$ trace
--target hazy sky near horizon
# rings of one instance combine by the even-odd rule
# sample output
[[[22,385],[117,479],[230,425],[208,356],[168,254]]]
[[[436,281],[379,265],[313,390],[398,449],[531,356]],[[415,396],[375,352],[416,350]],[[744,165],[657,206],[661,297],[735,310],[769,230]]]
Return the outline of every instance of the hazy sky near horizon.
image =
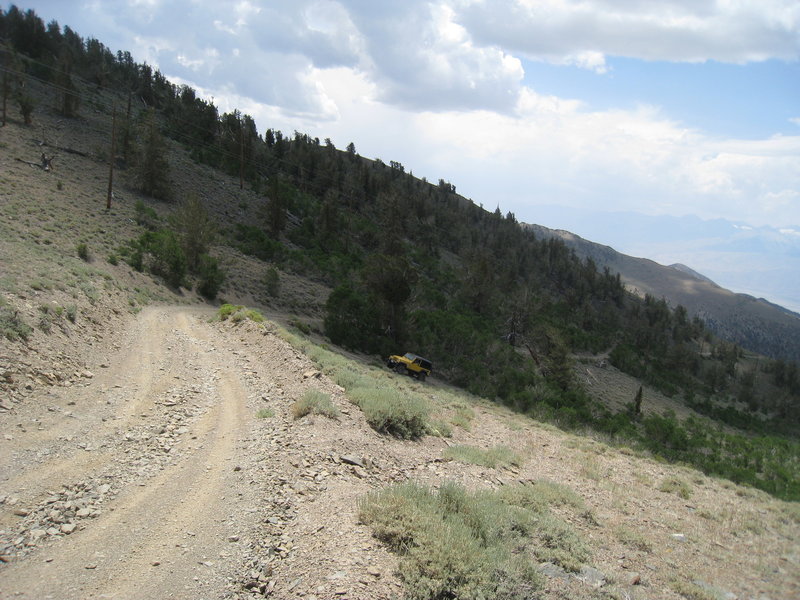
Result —
[[[800,3],[795,0],[427,0],[296,0],[288,2],[181,0],[43,0],[16,5],[72,28],[83,37],[96,37],[113,51],[128,49],[136,60],[157,66],[172,82],[189,84],[226,111],[238,108],[254,117],[261,134],[268,128],[331,139],[341,149],[352,141],[362,156],[398,161],[417,176],[451,181],[462,194],[491,209],[514,212],[521,221],[537,222],[537,205],[717,218],[775,227],[800,237]]]

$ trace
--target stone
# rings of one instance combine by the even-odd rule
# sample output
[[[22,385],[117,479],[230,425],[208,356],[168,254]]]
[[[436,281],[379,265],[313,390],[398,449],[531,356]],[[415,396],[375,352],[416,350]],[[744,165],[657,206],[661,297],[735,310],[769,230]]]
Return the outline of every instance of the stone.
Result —
[[[19,508],[20,509],[15,509],[12,511],[15,516],[25,517],[29,515],[29,511],[25,509]]]
[[[77,526],[78,525],[70,523],[66,523],[61,525],[60,530],[63,533],[68,535],[72,533],[76,530]]]
[[[352,455],[340,455],[340,460],[345,463],[363,468],[366,468],[366,465],[364,461],[357,457]]]
[[[569,576],[564,569],[554,564],[555,563],[546,562],[542,563],[538,566],[538,570],[544,575],[550,578],[555,579],[568,579]]]
[[[580,573],[575,577],[594,588],[602,587],[607,582],[604,573],[594,568],[585,565],[581,567]]]
[[[87,370],[85,370],[79,375],[84,378],[90,379],[94,377],[94,375],[91,371]]]

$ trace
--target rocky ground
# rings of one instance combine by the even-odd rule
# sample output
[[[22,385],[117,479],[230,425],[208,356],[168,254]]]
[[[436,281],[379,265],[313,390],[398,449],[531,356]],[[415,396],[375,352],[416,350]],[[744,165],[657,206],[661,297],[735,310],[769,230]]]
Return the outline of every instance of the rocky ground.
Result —
[[[545,478],[571,487],[585,500],[590,515],[571,522],[593,549],[592,568],[575,577],[543,564],[548,583],[544,598],[674,598],[691,597],[780,599],[800,596],[797,513],[759,493],[613,449],[590,439],[568,435],[480,402],[469,430],[456,427],[452,438],[427,437],[418,442],[400,441],[374,432],[336,384],[278,334],[274,324],[211,322],[209,309],[153,306],[122,322],[105,349],[98,347],[76,379],[36,386],[0,415],[0,554],[0,596],[24,598],[401,598],[403,589],[395,574],[398,558],[387,552],[358,519],[358,500],[371,490],[409,479],[434,485],[452,479],[474,489]],[[519,465],[493,469],[443,460],[442,451],[453,443],[488,448],[501,444],[514,448],[522,459]],[[315,415],[294,420],[290,407],[310,387],[328,393],[341,413],[337,420]],[[691,491],[688,498],[660,489],[664,479],[681,478]],[[420,387],[434,403],[444,388],[435,382]]]

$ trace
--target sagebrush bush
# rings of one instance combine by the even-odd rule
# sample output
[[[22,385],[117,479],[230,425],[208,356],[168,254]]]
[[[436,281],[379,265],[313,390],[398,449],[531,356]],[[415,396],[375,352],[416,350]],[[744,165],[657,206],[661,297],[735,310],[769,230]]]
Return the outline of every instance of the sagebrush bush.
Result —
[[[70,322],[75,323],[77,316],[78,309],[76,304],[70,304],[65,307],[65,313],[67,318]]]
[[[226,303],[218,308],[217,314],[217,318],[222,321],[223,321],[230,317],[234,313],[244,308],[242,305],[234,305]]]
[[[404,439],[417,439],[426,434],[428,428],[429,410],[426,400],[415,394],[403,393],[393,388],[359,387],[348,392],[348,396],[353,403],[359,406],[368,422],[375,430]]]
[[[674,493],[683,499],[690,499],[692,491],[690,485],[684,480],[675,476],[666,478],[660,483],[659,490],[666,493]]]
[[[572,508],[575,512],[585,510],[585,504],[582,498],[569,487],[548,480],[540,479],[530,483],[502,487],[500,494],[504,501],[511,504],[543,513],[549,506],[559,506]]]
[[[17,311],[7,306],[0,306],[0,335],[12,341],[17,340],[27,340],[34,329],[27,324]]]
[[[305,392],[303,396],[292,405],[292,414],[295,420],[309,414],[318,414],[333,419],[339,418],[339,411],[332,402],[329,394],[316,389],[310,389]]]
[[[417,600],[435,600],[447,598],[472,599],[505,599],[534,597],[543,582],[530,555],[539,560],[552,560],[566,568],[578,570],[582,561],[588,559],[588,550],[570,527],[547,512],[526,508],[507,502],[501,493],[488,491],[469,492],[459,485],[447,482],[437,491],[412,483],[404,483],[370,494],[360,504],[360,519],[372,528],[374,535],[402,556],[399,573],[406,587],[405,597]]]
[[[229,319],[233,322],[237,323],[242,321],[249,320],[253,321],[257,323],[262,323],[265,319],[259,311],[252,309],[248,309],[241,305],[233,305],[225,303],[218,309],[216,319],[222,321]]]
[[[471,423],[474,418],[474,411],[468,407],[457,407],[454,413],[450,417],[450,422],[454,425],[460,427],[466,431],[471,431]]]
[[[499,445],[485,450],[477,447],[465,445],[456,445],[446,448],[443,454],[443,458],[486,467],[491,468],[496,468],[511,465],[518,466],[521,462],[519,456],[506,446]]]
[[[77,255],[84,261],[89,261],[89,252],[88,247],[86,243],[79,243],[76,247]]]

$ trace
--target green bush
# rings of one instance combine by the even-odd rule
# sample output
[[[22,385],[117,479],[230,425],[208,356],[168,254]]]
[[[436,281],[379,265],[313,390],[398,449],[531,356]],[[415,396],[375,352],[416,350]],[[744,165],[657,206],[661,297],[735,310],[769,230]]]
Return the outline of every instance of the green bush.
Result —
[[[19,340],[27,340],[34,329],[27,324],[17,311],[7,306],[0,306],[0,335],[11,341]]]
[[[200,294],[212,301],[216,297],[225,279],[225,273],[219,266],[217,258],[204,254],[199,257],[199,262],[197,274],[199,278],[198,287]]]
[[[452,429],[449,423],[440,419],[437,419],[429,421],[427,431],[431,435],[439,437],[444,437],[448,438],[452,437]]]
[[[264,284],[268,295],[272,297],[278,297],[280,293],[280,278],[278,272],[274,267],[270,267],[267,271],[264,278]]]
[[[236,323],[246,320],[250,320],[257,323],[262,323],[265,319],[261,313],[253,309],[248,309],[241,305],[232,305],[228,303],[224,304],[218,309],[216,319],[222,321],[229,319]]]
[[[217,312],[217,316],[218,320],[224,321],[236,312],[244,308],[242,305],[234,305],[226,303],[219,308]]]
[[[263,230],[255,226],[240,224],[236,224],[236,228],[234,232],[234,237],[237,248],[245,254],[251,255],[265,261],[282,258],[284,254],[284,248],[281,243],[273,239]]]
[[[428,431],[429,408],[425,400],[416,394],[402,393],[395,389],[370,387],[360,387],[348,392],[348,396],[352,402],[360,407],[367,421],[376,431],[389,434],[402,439],[417,439],[423,436]]]
[[[311,327],[306,323],[302,321],[296,317],[290,318],[289,324],[305,335],[309,335],[311,332]]]
[[[673,476],[667,478],[662,481],[659,487],[659,490],[666,493],[674,493],[683,499],[690,499],[692,491],[690,485],[682,479]]]
[[[77,315],[77,306],[74,304],[70,304],[65,307],[65,313],[67,318],[70,322],[75,323]]]
[[[82,260],[88,262],[89,258],[89,254],[88,247],[86,243],[79,243],[76,247],[77,254]]]
[[[315,389],[310,389],[305,392],[303,396],[292,405],[292,414],[295,419],[298,419],[309,414],[318,414],[333,419],[339,418],[339,411],[333,404],[331,400],[330,395]]]
[[[136,240],[130,241],[120,249],[120,253],[132,267],[141,272],[146,268],[151,273],[163,277],[168,284],[174,287],[182,286],[187,270],[186,258],[175,232],[167,229],[156,231],[147,231]]]
[[[275,416],[275,414],[273,410],[269,408],[262,408],[257,411],[256,416],[257,418],[262,419],[271,418]]]
[[[40,315],[38,323],[38,329],[44,333],[51,333],[53,323],[57,315],[52,306],[45,304],[39,306]]]
[[[137,200],[135,204],[135,217],[137,224],[144,227],[149,230],[155,230],[159,221],[159,216],[153,208],[148,206],[141,200]]]

